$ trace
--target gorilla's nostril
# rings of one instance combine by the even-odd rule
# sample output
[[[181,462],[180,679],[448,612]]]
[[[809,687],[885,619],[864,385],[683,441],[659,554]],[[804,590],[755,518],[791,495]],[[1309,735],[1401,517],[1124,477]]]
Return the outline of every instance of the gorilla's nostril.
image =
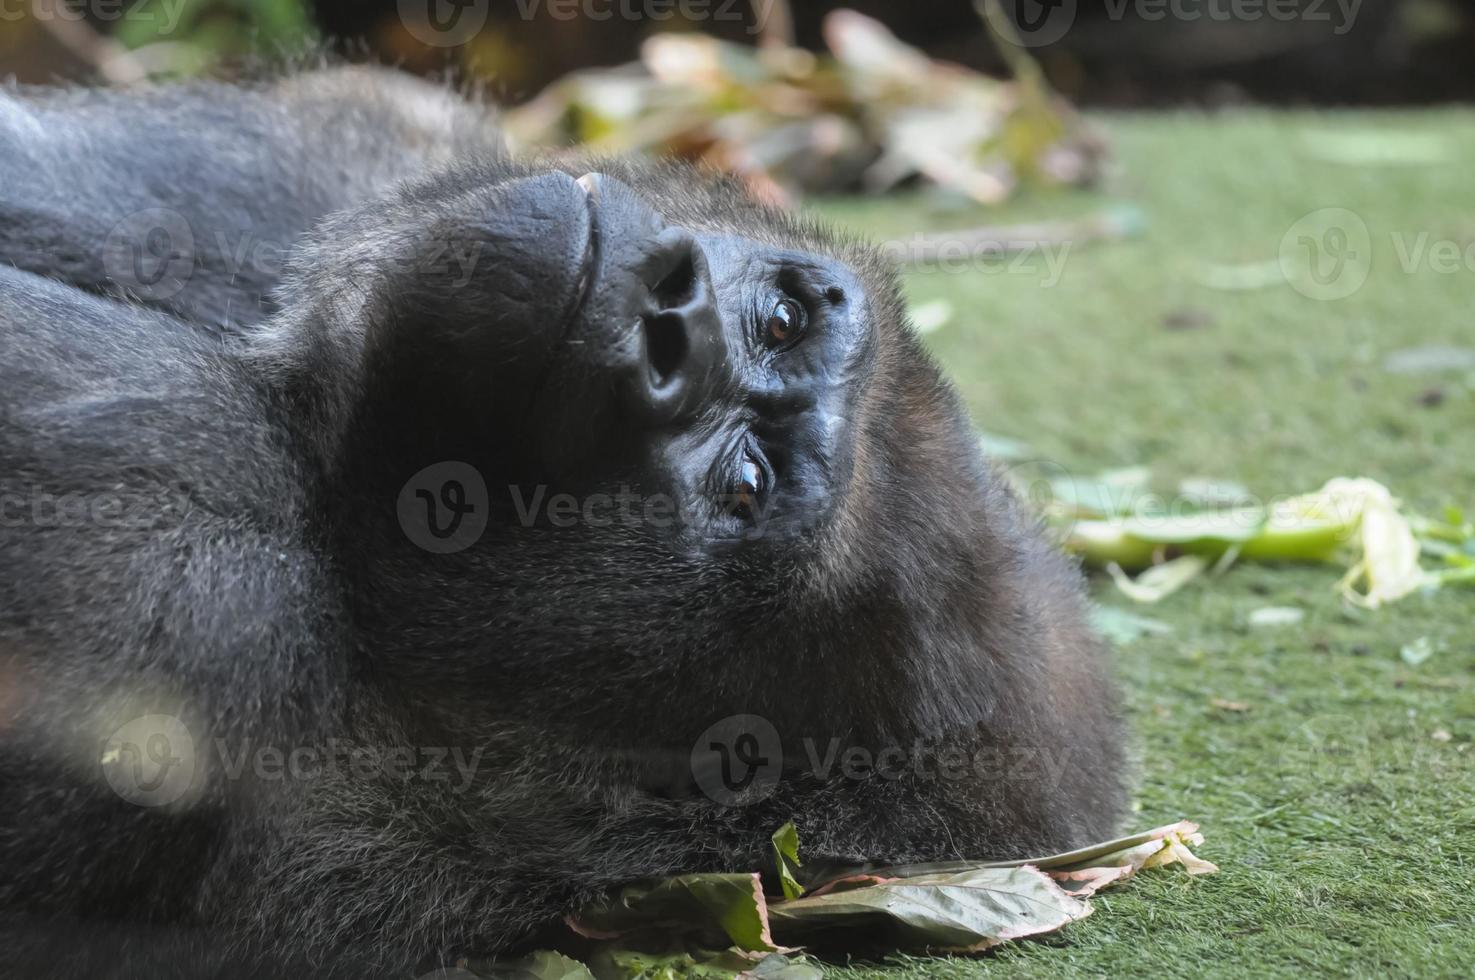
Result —
[[[690,251],[685,251],[674,268],[652,288],[652,294],[658,308],[663,310],[676,308],[686,304],[692,298],[696,284],[696,272]]]
[[[679,315],[667,313],[648,317],[645,321],[646,356],[652,384],[656,387],[661,387],[678,372],[687,355],[688,343],[685,323]]]

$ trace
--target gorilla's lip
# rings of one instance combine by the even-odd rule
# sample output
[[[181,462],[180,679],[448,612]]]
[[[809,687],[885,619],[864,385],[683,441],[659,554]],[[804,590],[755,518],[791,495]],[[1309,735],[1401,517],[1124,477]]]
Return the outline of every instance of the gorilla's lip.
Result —
[[[582,311],[592,290],[600,249],[599,216],[599,174],[587,173],[573,181],[583,191],[588,227],[587,237],[579,264],[579,277],[573,303],[564,327],[565,336]]]
[[[567,350],[573,333],[579,324],[584,307],[593,291],[600,255],[599,174],[587,173],[581,177],[571,181],[583,192],[587,224],[587,236],[578,265],[578,280],[574,296],[566,314],[559,321],[559,335],[548,356],[538,372],[529,393],[519,424],[524,424],[538,403],[559,360]]]

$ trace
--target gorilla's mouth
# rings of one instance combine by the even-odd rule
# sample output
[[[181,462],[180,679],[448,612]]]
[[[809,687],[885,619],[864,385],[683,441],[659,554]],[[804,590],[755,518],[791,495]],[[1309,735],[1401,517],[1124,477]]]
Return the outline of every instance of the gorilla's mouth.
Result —
[[[572,338],[581,321],[584,310],[592,293],[601,255],[599,173],[589,172],[573,181],[583,193],[587,219],[587,236],[581,256],[577,264],[577,282],[571,302],[563,316],[557,322],[558,336],[536,374],[519,418],[519,426],[526,429],[560,360],[567,355]]]

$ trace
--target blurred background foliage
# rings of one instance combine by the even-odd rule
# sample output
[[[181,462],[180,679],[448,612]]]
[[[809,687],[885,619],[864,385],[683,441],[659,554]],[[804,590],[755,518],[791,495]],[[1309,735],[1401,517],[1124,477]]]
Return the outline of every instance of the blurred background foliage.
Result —
[[[271,59],[330,49],[430,73],[449,71],[487,81],[491,93],[506,103],[523,102],[571,70],[633,62],[646,38],[656,32],[698,30],[727,41],[753,43],[758,21],[787,33],[804,49],[824,50],[824,17],[836,7],[846,6],[886,24],[903,41],[941,59],[995,74],[1006,67],[968,0],[857,0],[781,3],[776,0],[368,0],[0,0],[0,74],[27,81],[150,73],[193,74],[263,57]],[[1053,88],[1079,104],[1125,106],[1259,102],[1327,105],[1420,103],[1475,98],[1475,0],[1190,0],[1179,15],[1162,0],[1010,0],[1002,4],[1017,23],[1069,16],[1071,26],[1059,37],[1031,48]],[[458,44],[428,43],[412,20],[429,15],[477,26]]]
[[[70,79],[127,82],[149,77],[249,74],[270,66],[331,58],[379,61],[477,86],[510,109],[506,127],[515,146],[556,151],[578,143],[603,151],[678,155],[738,174],[758,197],[786,205],[815,192],[882,192],[913,184],[939,188],[961,203],[996,204],[1024,185],[1092,185],[1101,174],[1108,147],[1071,106],[1219,105],[1269,101],[1329,104],[1440,101],[1475,95],[1475,0],[935,0],[904,5],[858,0],[845,3],[761,0],[0,0],[0,74],[25,83]]]

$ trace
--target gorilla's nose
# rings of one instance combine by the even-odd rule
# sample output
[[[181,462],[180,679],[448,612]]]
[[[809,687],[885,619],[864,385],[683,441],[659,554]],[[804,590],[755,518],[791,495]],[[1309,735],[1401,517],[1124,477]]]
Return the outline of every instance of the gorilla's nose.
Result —
[[[584,315],[619,328],[617,363],[631,414],[649,424],[659,426],[684,421],[710,401],[712,394],[730,372],[719,310],[706,255],[697,239],[685,228],[672,225],[630,186],[608,175],[590,172],[576,179],[594,214],[600,266],[600,282]]]
[[[671,226],[657,236],[643,269],[649,286],[649,300],[640,320],[643,379],[636,386],[636,396],[653,422],[671,422],[688,417],[709,401],[714,389],[725,375],[726,347],[706,256],[696,238],[686,229]]]

